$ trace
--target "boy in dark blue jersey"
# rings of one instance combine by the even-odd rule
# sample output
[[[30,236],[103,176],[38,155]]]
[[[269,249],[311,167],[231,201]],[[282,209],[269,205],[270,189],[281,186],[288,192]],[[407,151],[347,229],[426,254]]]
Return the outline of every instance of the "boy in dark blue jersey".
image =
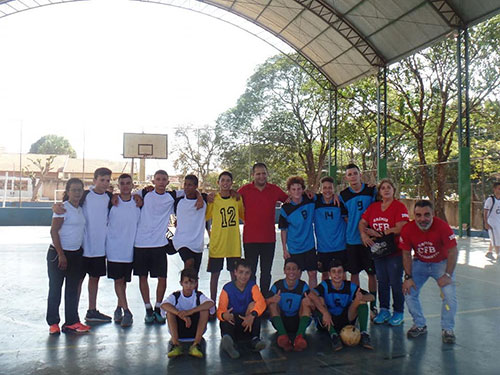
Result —
[[[314,199],[311,199],[304,193],[305,187],[304,179],[299,176],[293,176],[287,179],[287,188],[291,199],[289,203],[282,204],[279,220],[279,227],[281,230],[281,238],[283,249],[283,256],[285,260],[289,258],[293,259],[298,264],[300,269],[308,271],[309,283],[310,288],[317,286],[317,260],[313,230],[314,210]]]
[[[364,246],[362,242],[358,227],[361,217],[370,204],[376,200],[377,192],[375,187],[366,185],[362,183],[360,170],[357,165],[353,164],[346,165],[345,179],[350,185],[340,193],[340,200],[344,205],[348,213],[348,219],[346,233],[347,269],[351,274],[351,282],[360,286],[359,272],[365,270],[368,276],[368,289],[375,298],[370,305],[372,317],[377,316],[376,302],[377,282],[375,272],[375,268],[370,249]]]
[[[321,194],[316,194],[314,221],[314,228],[316,237],[318,262],[318,269],[322,274],[322,281],[329,278],[328,266],[333,259],[340,259],[345,268],[347,264],[346,243],[345,237],[346,227],[347,211],[342,203],[335,202],[334,189],[334,180],[331,176],[326,176],[321,179],[320,184]]]
[[[219,302],[217,310],[217,316],[220,321],[220,327],[222,336],[221,345],[222,349],[227,352],[230,357],[234,359],[239,358],[240,354],[234,346],[236,339],[247,337],[251,339],[251,346],[254,351],[259,351],[265,348],[265,343],[260,340],[260,317],[266,308],[266,302],[253,278],[250,264],[244,259],[238,259],[235,263],[235,267],[234,271],[235,280],[225,284],[219,298]]]
[[[320,318],[320,326],[327,330],[331,338],[333,350],[337,351],[342,349],[342,343],[338,335],[343,327],[350,324],[354,325],[356,320],[358,320],[361,333],[360,345],[368,349],[373,349],[369,335],[367,331],[369,310],[366,302],[374,300],[373,295],[364,292],[355,284],[349,281],[345,280],[345,272],[342,264],[340,260],[334,259],[329,266],[330,279],[324,281],[309,293],[309,297],[319,312]]]
[[[271,296],[266,299],[271,318],[271,322],[278,332],[277,345],[286,351],[303,351],[307,346],[307,342],[304,337],[305,331],[311,321],[311,309],[313,306],[309,299],[304,297],[309,290],[307,283],[300,279],[301,270],[292,258],[287,258],[284,267],[285,278],[277,281],[273,285],[270,292]],[[294,343],[292,344],[289,335],[295,335]]]

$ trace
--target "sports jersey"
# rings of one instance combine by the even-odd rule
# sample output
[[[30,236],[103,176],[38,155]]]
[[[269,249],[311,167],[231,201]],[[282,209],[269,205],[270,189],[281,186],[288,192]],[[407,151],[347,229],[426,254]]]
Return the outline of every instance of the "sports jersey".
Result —
[[[190,199],[184,196],[175,199],[174,206],[174,212],[177,218],[177,224],[174,236],[172,240],[175,249],[179,249],[185,247],[196,253],[202,253],[204,245],[205,220],[206,210],[207,206],[205,202],[202,208],[198,209],[194,206],[198,198]],[[204,200],[206,201],[206,195],[203,195]]]
[[[232,308],[232,313],[235,315],[240,315],[245,316],[248,306],[251,302],[255,302],[255,305],[252,311],[256,311],[259,316],[266,310],[266,302],[254,280],[249,280],[242,292],[233,281],[230,282],[224,285],[219,298],[219,304],[217,310],[217,316],[222,322],[222,314]]]
[[[63,218],[64,220],[63,224],[58,232],[62,250],[73,251],[79,250],[82,246],[84,236],[85,224],[85,219],[81,206],[75,207],[68,201],[64,201],[63,206],[66,211],[62,214],[53,213],[53,218]]]
[[[275,282],[271,288],[271,295],[276,295],[280,290],[280,300],[278,305],[282,314],[286,316],[295,316],[299,314],[300,306],[305,292],[309,291],[309,287],[305,281],[298,279],[295,283],[293,287],[289,289],[287,284],[286,279],[282,279]]]
[[[137,227],[139,221],[141,210],[136,204],[135,200],[132,198],[125,202],[119,195],[118,200],[118,205],[111,206],[108,217],[108,224],[106,242],[106,256],[109,261],[116,262],[129,263],[133,261],[134,245]]]
[[[324,253],[345,250],[346,246],[345,236],[346,228],[346,223],[344,219],[347,215],[347,211],[342,203],[336,204],[334,202],[326,203],[322,194],[317,194],[316,196],[314,218],[314,229],[316,237],[317,251]]]
[[[351,187],[346,188],[340,193],[339,198],[344,205],[348,212],[348,219],[346,233],[346,243],[350,245],[355,245],[362,244],[358,226],[361,216],[371,203],[375,201],[377,193],[375,187],[372,187],[362,184],[361,191],[357,193],[353,191]]]
[[[168,242],[166,238],[170,217],[173,212],[174,199],[178,196],[184,196],[183,191],[167,191],[162,194],[158,193],[154,190],[150,192],[143,190],[142,193],[144,201],[138,226],[135,243],[135,247],[144,248],[152,248],[165,246]]]
[[[368,223],[369,227],[379,232],[382,232],[387,229],[395,227],[397,222],[409,221],[409,215],[406,206],[398,200],[393,200],[389,206],[382,212],[382,202],[380,201],[372,203],[362,215],[362,218]],[[399,244],[399,235],[395,235],[394,240],[396,244]]]
[[[182,311],[189,310],[194,308],[208,301],[213,301],[207,297],[200,291],[195,291],[189,296],[185,296],[182,291],[176,291],[168,296],[161,304],[168,303],[174,306],[177,310]]]
[[[400,248],[404,251],[409,251],[414,250],[416,258],[423,262],[429,262],[436,263],[447,259],[449,249],[457,245],[454,233],[448,224],[440,218],[434,217],[431,227],[425,232],[418,227],[414,220],[404,226],[400,234]]]
[[[212,220],[210,239],[209,257],[214,258],[237,257],[241,257],[241,242],[240,235],[239,220],[244,218],[244,211],[242,199],[238,200],[232,197],[222,198],[218,192],[214,198],[213,202],[208,204],[206,212],[206,220]]]
[[[243,243],[270,243],[276,241],[275,226],[275,210],[277,202],[283,202],[288,199],[288,195],[280,188],[276,185],[267,182],[262,191],[257,188],[253,182],[241,187],[238,191],[242,197],[245,208],[245,219],[243,231]]]
[[[107,192],[101,194],[95,193],[94,189],[91,189],[84,192],[84,196],[82,198],[82,207],[86,222],[83,244],[83,257],[100,257],[105,256],[105,246],[108,215],[108,206],[111,198],[111,194]]]
[[[299,204],[292,202],[283,204],[280,211],[279,226],[280,230],[287,230],[287,237],[286,244],[290,254],[296,254],[303,253],[315,248],[315,244],[313,230],[314,211],[315,207],[314,203],[314,199],[309,199],[305,194],[302,196],[302,200]]]
[[[354,299],[358,289],[358,285],[345,280],[337,291],[333,285],[330,279],[324,281],[319,285],[313,289],[318,295],[324,299],[327,308],[330,313],[335,316],[341,315],[350,305]]]

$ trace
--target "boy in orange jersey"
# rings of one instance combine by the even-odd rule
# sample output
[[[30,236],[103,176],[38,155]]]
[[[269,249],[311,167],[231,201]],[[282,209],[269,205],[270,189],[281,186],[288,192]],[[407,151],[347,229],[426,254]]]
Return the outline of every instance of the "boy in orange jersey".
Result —
[[[217,312],[217,316],[220,321],[221,334],[222,334],[221,346],[228,354],[233,359],[239,358],[240,354],[234,345],[236,340],[247,337],[251,338],[251,346],[253,350],[259,351],[265,348],[265,343],[260,340],[260,330],[261,322],[260,317],[266,308],[266,303],[264,298],[254,280],[251,280],[252,273],[250,265],[243,258],[236,261],[234,270],[235,280],[226,284],[220,294]]]

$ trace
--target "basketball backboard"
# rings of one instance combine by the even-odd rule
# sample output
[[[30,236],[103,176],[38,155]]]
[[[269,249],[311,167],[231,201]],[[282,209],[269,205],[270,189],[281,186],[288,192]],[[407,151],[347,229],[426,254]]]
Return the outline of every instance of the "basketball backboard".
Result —
[[[167,159],[168,155],[168,139],[167,134],[157,134],[135,133],[124,133],[123,144],[123,158],[139,158],[162,159]]]

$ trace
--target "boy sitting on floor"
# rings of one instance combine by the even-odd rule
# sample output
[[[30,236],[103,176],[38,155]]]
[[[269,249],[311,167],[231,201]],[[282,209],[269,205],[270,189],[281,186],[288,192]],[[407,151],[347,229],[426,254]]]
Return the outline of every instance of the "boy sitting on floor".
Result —
[[[311,309],[314,308],[309,298],[305,298],[309,288],[306,282],[300,279],[301,270],[297,264],[292,258],[287,258],[284,267],[285,278],[277,281],[273,285],[270,292],[272,296],[266,299],[271,318],[271,323],[278,332],[277,345],[286,351],[303,351],[307,346],[307,342],[304,337],[305,331],[310,323]],[[289,335],[295,335],[293,346]]]
[[[167,320],[171,336],[172,347],[168,354],[169,359],[182,355],[183,350],[180,342],[189,341],[194,341],[189,350],[189,355],[199,358],[203,357],[200,345],[203,333],[205,332],[208,320],[210,307],[214,306],[214,302],[208,298],[201,292],[197,290],[198,284],[198,275],[195,269],[191,268],[186,268],[181,273],[180,283],[182,287],[182,291],[174,292],[163,301],[161,308],[167,312]]]
[[[358,318],[361,334],[360,345],[367,349],[373,349],[367,329],[369,312],[367,302],[373,301],[374,295],[364,292],[355,284],[349,281],[345,280],[345,273],[341,259],[333,259],[330,264],[329,269],[330,279],[324,281],[319,285],[308,295],[319,312],[320,318],[320,326],[328,331],[332,341],[332,346],[334,351],[340,351],[343,347],[342,343],[338,335],[343,327],[347,325],[353,325]]]
[[[217,316],[220,321],[221,334],[222,334],[221,346],[228,354],[233,359],[239,358],[240,354],[234,346],[235,340],[247,337],[251,338],[251,346],[253,350],[259,351],[265,348],[265,343],[260,340],[260,330],[261,322],[260,317],[266,308],[266,302],[254,280],[251,280],[252,273],[250,265],[243,259],[238,259],[235,263],[234,274],[235,280],[228,283],[224,286],[219,298],[219,302],[217,310]]]

